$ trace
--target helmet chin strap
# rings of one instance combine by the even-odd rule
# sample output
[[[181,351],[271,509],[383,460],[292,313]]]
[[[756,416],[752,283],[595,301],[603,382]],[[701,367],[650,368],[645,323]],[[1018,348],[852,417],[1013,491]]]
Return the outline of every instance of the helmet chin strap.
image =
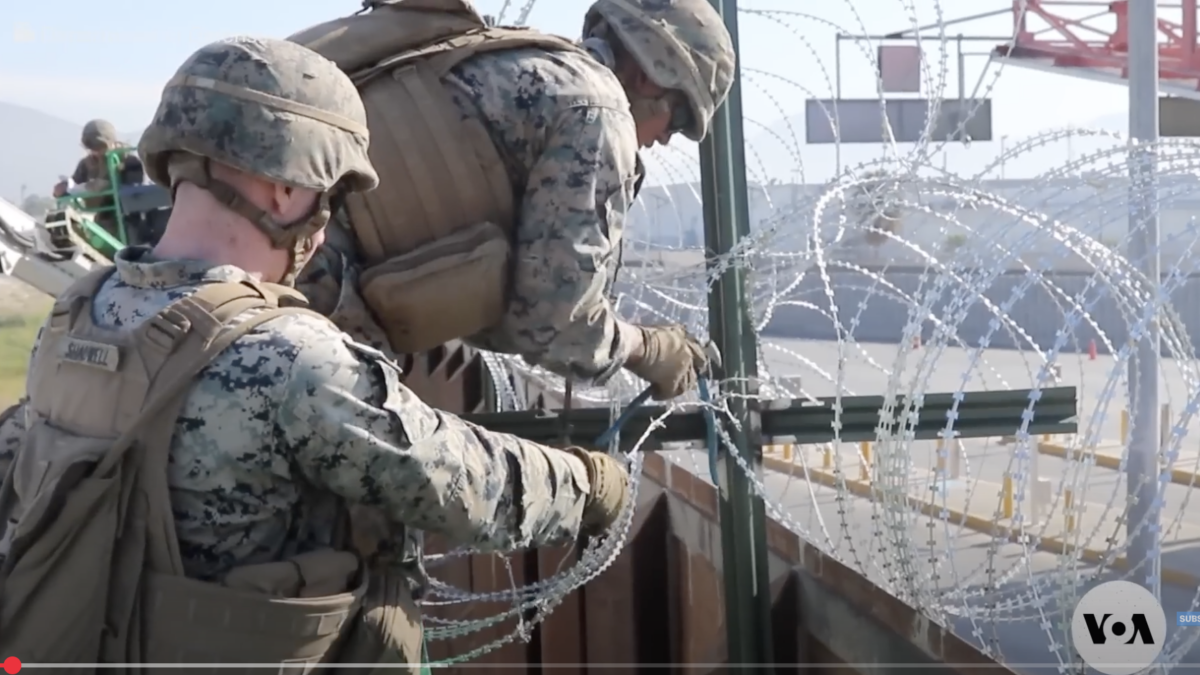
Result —
[[[169,161],[168,168],[173,196],[179,184],[185,180],[208,192],[222,205],[249,221],[269,238],[273,249],[287,251],[289,255],[289,269],[278,283],[292,286],[300,272],[314,255],[316,246],[313,238],[329,221],[332,210],[332,192],[321,193],[309,213],[290,224],[279,223],[268,213],[245,198],[230,185],[212,177],[211,162],[207,158],[186,153],[178,153]]]

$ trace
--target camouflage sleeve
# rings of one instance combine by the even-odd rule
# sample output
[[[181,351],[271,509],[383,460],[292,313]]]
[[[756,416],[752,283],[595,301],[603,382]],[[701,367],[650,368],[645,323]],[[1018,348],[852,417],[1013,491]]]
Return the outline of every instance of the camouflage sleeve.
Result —
[[[278,431],[307,479],[355,504],[379,508],[393,521],[442,535],[456,543],[489,550],[556,545],[570,541],[578,533],[589,485],[584,465],[571,455],[510,436],[487,431],[425,405],[402,383],[400,369],[375,349],[337,337],[303,346],[295,360],[283,399],[279,404]]]
[[[513,291],[503,333],[517,342],[511,351],[557,373],[601,384],[623,366],[636,339],[628,335],[632,328],[620,320],[608,297],[618,260],[624,221],[635,196],[637,140],[629,112],[603,107],[576,107],[565,113],[549,136],[547,146],[529,176],[517,224]]]

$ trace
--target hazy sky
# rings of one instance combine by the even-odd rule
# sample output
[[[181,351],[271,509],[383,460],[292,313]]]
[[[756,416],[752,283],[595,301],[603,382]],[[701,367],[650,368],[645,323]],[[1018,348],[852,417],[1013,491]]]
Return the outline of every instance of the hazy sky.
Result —
[[[8,0],[0,24],[0,100],[26,105],[78,123],[101,116],[127,131],[142,129],[152,112],[162,85],[189,53],[206,41],[241,33],[279,36],[358,9],[358,0],[210,0],[200,3],[113,0],[44,4]],[[801,112],[805,98],[833,96],[835,33],[885,33],[1012,5],[1002,0],[866,0],[852,4],[846,1],[757,0],[742,3],[743,81],[748,137]],[[1021,137],[1048,127],[1083,125],[1101,116],[1125,111],[1127,92],[1121,87],[1011,67],[985,69],[985,57],[968,55],[966,73],[969,91],[982,79],[981,91],[993,97],[995,136]],[[527,3],[532,5],[527,22],[542,29],[576,36],[589,0],[481,0],[476,4],[483,13],[499,13],[506,4],[505,20],[514,21]],[[873,45],[842,42],[842,92],[845,97],[875,96],[874,74],[867,56]],[[925,52],[931,79],[945,79],[943,95],[956,98],[955,54],[947,46],[943,73],[941,46],[927,41]],[[1011,18],[1002,17],[949,27],[948,34],[1003,35],[1011,33]],[[991,43],[967,43],[967,52],[987,52]],[[782,8],[802,6],[808,14],[785,13]],[[996,147],[973,149],[995,156]],[[803,127],[794,130],[803,140]]]

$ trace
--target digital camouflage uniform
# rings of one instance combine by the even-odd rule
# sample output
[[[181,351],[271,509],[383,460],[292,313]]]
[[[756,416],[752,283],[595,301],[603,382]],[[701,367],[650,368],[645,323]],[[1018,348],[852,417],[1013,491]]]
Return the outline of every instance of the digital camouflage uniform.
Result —
[[[280,559],[288,554],[330,542],[336,501],[370,507],[396,535],[407,528],[435,531],[452,541],[487,549],[563,544],[579,534],[589,498],[591,464],[571,454],[488,431],[426,406],[402,384],[400,368],[378,351],[353,340],[329,323],[311,316],[288,316],[270,321],[237,341],[200,375],[188,395],[172,441],[169,483],[182,555],[189,575],[209,579],[236,565]],[[330,74],[306,61],[288,61],[316,56],[293,43],[242,38],[212,44],[191,57],[164,92],[164,100],[139,149],[155,182],[196,181],[226,203],[238,200],[176,158],[193,151],[283,184],[327,190],[346,172],[357,171],[358,189],[376,180],[366,156],[365,115],[354,89],[321,89]],[[246,279],[246,273],[232,266],[154,259],[149,249],[134,246],[117,254],[116,273],[105,281],[91,309],[101,327],[132,327],[205,283]],[[307,119],[300,122],[242,103],[232,105],[219,94],[192,85],[193,77],[239,82],[249,87],[283,90],[304,105],[354,111],[364,125],[358,147]],[[279,236],[277,247],[292,251],[293,270],[302,265],[308,250],[303,241],[323,220],[284,226],[259,225]],[[12,410],[0,433],[0,472],[7,467],[25,423],[23,409]],[[334,157],[304,163],[294,152],[297,147],[322,148]],[[230,207],[250,217],[253,207],[240,202]],[[300,237],[290,243],[276,227]],[[354,97],[330,102],[332,92]]]
[[[272,321],[236,342],[201,374],[188,396],[172,442],[169,481],[181,553],[189,577],[215,580],[235,565],[279,560],[298,552],[329,545],[336,520],[333,497],[378,508],[390,521],[441,533],[452,541],[491,549],[566,543],[578,532],[589,484],[582,464],[572,457],[510,436],[488,432],[425,405],[404,386],[397,366],[377,351],[352,340],[328,323],[308,316],[288,316]],[[118,252],[116,273],[105,282],[94,303],[94,320],[102,327],[132,327],[205,283],[246,279],[241,269],[192,261],[159,261],[141,247]]]
[[[637,133],[629,97],[606,59],[580,53],[530,48],[477,54],[452,69],[443,80],[462,116],[481,119],[519,192],[510,301],[501,324],[469,341],[484,349],[523,356],[527,361],[586,383],[603,384],[627,362],[638,328],[620,320],[610,298],[621,255],[621,237],[643,173],[639,159]],[[686,93],[692,104],[694,125],[681,131],[692,140],[703,138],[713,112],[728,92],[734,69],[732,42],[708,0],[639,0],[621,3],[600,1],[589,12],[587,25],[594,25],[600,15],[613,22],[622,42],[659,86]],[[297,282],[319,311],[329,314],[355,291],[343,289],[338,274],[357,266],[350,243],[340,244],[325,247]],[[353,301],[356,310],[337,313],[365,331],[375,345],[387,351],[386,339],[368,316],[349,318],[365,302]],[[620,5],[634,6],[640,19]]]
[[[523,49],[476,56],[454,69],[445,81],[462,115],[482,117],[515,185],[524,186],[516,229],[511,299],[503,322],[481,338],[479,346],[493,351],[523,355],[547,369],[601,383],[622,367],[629,355],[629,326],[620,320],[609,299],[620,256],[621,237],[639,175],[637,134],[624,91],[612,71],[583,54]],[[327,245],[296,285],[325,313],[334,303],[332,294],[340,291],[335,272],[353,259]]]

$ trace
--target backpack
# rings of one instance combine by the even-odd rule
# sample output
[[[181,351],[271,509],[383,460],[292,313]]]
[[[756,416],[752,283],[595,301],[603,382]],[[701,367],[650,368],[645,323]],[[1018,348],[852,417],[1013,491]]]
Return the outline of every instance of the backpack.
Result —
[[[535,46],[548,50],[585,52],[570,40],[524,28],[489,26],[467,0],[366,0],[367,11],[315,26],[288,37],[334,61],[356,83],[364,101],[371,135],[369,155],[379,175],[381,189],[349,196],[345,206],[364,266],[359,291],[397,353],[408,354],[430,350],[450,340],[473,336],[500,323],[507,305],[516,194],[502,159],[481,121],[463,118],[440,79],[454,66],[478,53]]]
[[[92,299],[111,268],[85,275],[56,301],[30,365],[27,408],[30,420],[24,439],[0,486],[0,653],[34,663],[80,664],[71,672],[93,672],[95,663],[291,663],[301,667],[324,661],[357,618],[368,583],[357,555],[341,550],[317,550],[286,561],[235,568],[219,584],[190,579],[184,575],[167,485],[168,454],[177,419],[193,379],[234,341],[266,322],[288,313],[313,313],[300,306],[304,297],[292,289],[254,282],[209,284],[131,329],[104,329],[92,323]]]

